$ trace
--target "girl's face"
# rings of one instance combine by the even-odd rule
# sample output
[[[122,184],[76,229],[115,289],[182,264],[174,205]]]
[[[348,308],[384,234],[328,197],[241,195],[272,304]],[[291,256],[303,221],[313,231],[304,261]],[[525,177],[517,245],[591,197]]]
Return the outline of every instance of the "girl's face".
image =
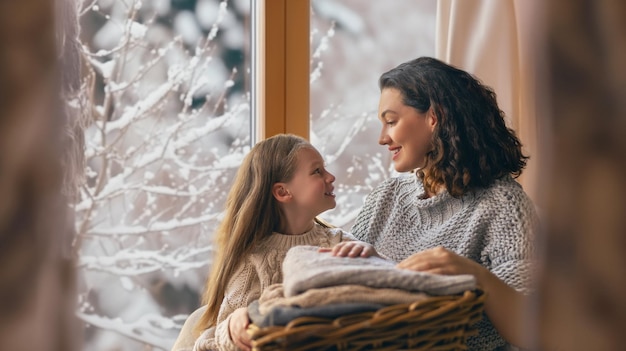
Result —
[[[384,88],[381,92],[378,115],[382,124],[382,128],[379,140],[379,144],[388,146],[396,171],[401,172],[407,172],[424,166],[427,154],[432,148],[431,142],[437,120],[432,108],[425,113],[420,113],[415,109],[404,104],[402,93],[396,88]]]
[[[311,216],[312,218],[327,210],[334,208],[336,205],[333,182],[335,181],[335,176],[327,171],[324,166],[324,162],[318,151],[312,148],[307,147],[299,150],[297,157],[297,166],[293,178],[285,184],[292,197],[292,202],[304,213]]]

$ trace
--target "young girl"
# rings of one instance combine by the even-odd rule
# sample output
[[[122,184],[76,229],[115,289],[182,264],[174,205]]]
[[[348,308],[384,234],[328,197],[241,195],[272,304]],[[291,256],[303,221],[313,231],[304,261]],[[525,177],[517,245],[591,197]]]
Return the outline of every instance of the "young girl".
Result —
[[[330,228],[315,218],[321,213],[335,207],[334,183],[335,177],[325,169],[323,159],[317,150],[303,138],[294,135],[282,134],[267,139],[256,144],[244,159],[228,196],[224,220],[216,231],[217,253],[205,291],[204,306],[192,314],[185,324],[172,350],[251,350],[251,341],[246,332],[249,322],[246,307],[261,295],[262,290],[269,285],[282,282],[281,264],[289,248],[299,245],[309,245],[329,247],[346,240],[355,240],[352,236],[338,228]],[[371,245],[354,241],[341,255],[366,257],[375,254]]]

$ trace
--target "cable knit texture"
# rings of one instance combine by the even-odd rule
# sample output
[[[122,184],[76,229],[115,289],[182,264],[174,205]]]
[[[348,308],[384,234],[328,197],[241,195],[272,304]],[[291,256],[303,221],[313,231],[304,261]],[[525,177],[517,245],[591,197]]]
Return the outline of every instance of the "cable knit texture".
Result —
[[[230,316],[237,308],[246,307],[253,301],[259,298],[263,290],[270,285],[282,282],[282,271],[281,266],[287,252],[292,247],[302,245],[310,245],[324,247],[331,247],[342,241],[354,240],[353,236],[338,228],[325,228],[316,223],[311,231],[298,235],[289,235],[274,233],[257,247],[253,251],[248,257],[242,258],[242,262],[229,282],[218,316],[218,323],[216,327],[205,330],[193,345],[193,351],[210,350],[238,350],[229,337],[228,325]],[[194,340],[191,336],[196,321],[187,321],[184,326],[172,351],[191,351],[192,347],[187,340]],[[193,315],[198,315],[195,311]]]
[[[524,293],[529,293],[531,288],[531,271],[534,254],[533,242],[537,219],[534,206],[519,184],[509,176],[496,181],[488,188],[476,190],[457,199],[445,192],[430,198],[424,198],[425,193],[423,184],[414,174],[386,180],[369,195],[352,228],[353,235],[358,239],[372,244],[380,254],[399,262],[414,253],[439,246],[446,248],[480,263],[511,287]],[[486,316],[478,324],[479,334],[468,339],[469,350],[493,350],[508,346]]]
[[[396,268],[396,262],[375,256],[367,257],[342,257],[334,256],[329,252],[318,252],[318,248],[311,246],[299,246],[291,249],[287,252],[283,265],[283,278],[284,293],[286,297],[296,296],[310,289],[314,289],[344,285],[361,285],[374,288],[391,288],[417,292],[422,292],[433,295],[445,295],[461,293],[466,290],[472,290],[477,287],[474,275],[441,275]]]

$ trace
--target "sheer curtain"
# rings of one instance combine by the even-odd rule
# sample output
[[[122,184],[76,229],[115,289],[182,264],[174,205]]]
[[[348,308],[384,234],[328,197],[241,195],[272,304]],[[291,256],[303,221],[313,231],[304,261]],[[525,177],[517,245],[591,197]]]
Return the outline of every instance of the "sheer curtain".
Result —
[[[436,57],[475,75],[495,90],[501,108],[507,116],[507,124],[517,132],[524,146],[525,153],[532,157],[520,181],[527,193],[536,201],[536,165],[539,157],[536,142],[537,137],[535,100],[533,95],[535,78],[534,63],[532,59],[532,47],[535,30],[532,20],[536,8],[534,0],[439,0],[437,8],[436,49]]]

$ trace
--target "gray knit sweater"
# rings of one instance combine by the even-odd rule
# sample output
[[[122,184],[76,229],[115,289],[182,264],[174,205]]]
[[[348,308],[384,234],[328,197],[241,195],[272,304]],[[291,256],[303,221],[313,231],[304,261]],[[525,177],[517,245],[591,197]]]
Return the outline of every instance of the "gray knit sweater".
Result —
[[[457,199],[445,192],[433,197],[424,199],[424,187],[419,178],[412,175],[388,179],[376,188],[368,197],[352,228],[352,233],[359,240],[371,243],[379,253],[398,262],[417,252],[439,246],[444,247],[481,264],[510,286],[525,293],[531,292],[531,269],[534,252],[533,235],[538,221],[534,206],[519,184],[509,176],[504,177],[485,189],[478,189]],[[505,340],[498,334],[486,315],[478,325],[479,335],[468,338],[469,350],[490,351],[507,346]]]

